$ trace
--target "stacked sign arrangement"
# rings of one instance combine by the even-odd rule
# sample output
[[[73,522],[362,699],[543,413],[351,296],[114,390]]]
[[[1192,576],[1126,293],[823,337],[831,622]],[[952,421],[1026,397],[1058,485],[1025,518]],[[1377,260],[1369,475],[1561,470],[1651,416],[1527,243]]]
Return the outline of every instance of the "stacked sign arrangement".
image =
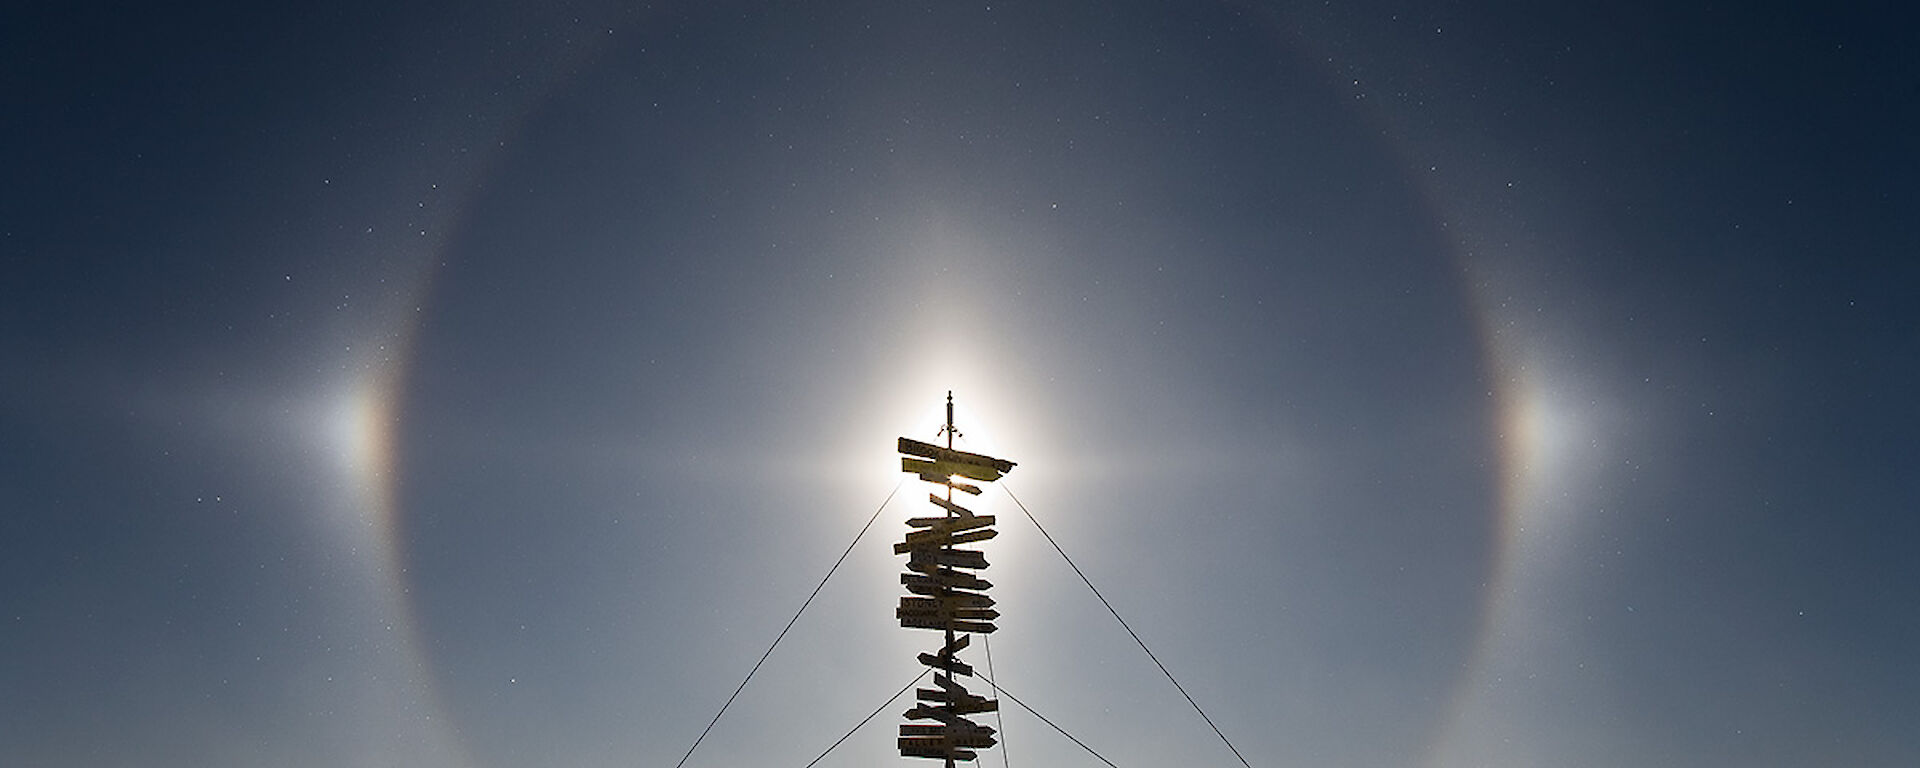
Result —
[[[944,511],[944,517],[915,517],[906,521],[911,529],[904,541],[895,544],[895,553],[908,555],[907,569],[900,579],[912,596],[902,596],[896,614],[903,627],[942,630],[946,641],[938,653],[919,653],[918,661],[934,669],[937,688],[917,688],[917,703],[904,717],[933,724],[901,724],[898,743],[902,756],[944,759],[949,768],[958,760],[975,760],[978,748],[995,746],[994,729],[968,720],[968,715],[997,711],[998,701],[969,693],[954,677],[973,676],[973,668],[955,657],[968,646],[970,637],[956,633],[990,633],[995,630],[993,600],[984,593],[992,585],[970,572],[988,567],[983,551],[954,547],[995,537],[994,516],[977,515],[950,500],[953,489],[978,496],[980,487],[955,480],[959,477],[992,483],[1014,467],[1013,462],[902,438],[898,440],[903,470],[948,487],[947,499],[930,493],[929,500]],[[950,395],[947,434],[953,435]]]

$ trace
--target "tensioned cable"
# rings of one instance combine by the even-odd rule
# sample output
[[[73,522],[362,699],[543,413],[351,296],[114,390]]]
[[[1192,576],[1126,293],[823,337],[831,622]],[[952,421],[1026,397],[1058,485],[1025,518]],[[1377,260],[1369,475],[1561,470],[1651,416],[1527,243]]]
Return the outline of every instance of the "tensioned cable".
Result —
[[[990,677],[986,678],[998,695],[1003,695],[1056,730],[1092,755],[1112,768],[1119,768],[1113,762],[1104,757],[1073,735],[1025,703]]]
[[[863,727],[882,711],[924,678],[932,671],[930,667],[921,671],[918,675],[870,713],[844,734],[818,756],[808,763],[804,768],[811,768]]]
[[[994,709],[997,730],[999,737],[998,743],[1003,759],[1003,768],[1010,768],[1010,757],[1006,746],[1007,742],[1003,719],[1000,710]],[[989,634],[981,634],[988,671],[986,678],[997,695],[999,687],[993,681],[994,671],[991,652]]]
[[[1124,620],[1117,611],[1057,542],[1003,481],[998,484],[1016,504],[1083,581],[1147,655],[1173,684],[1246,768],[1251,768],[1250,764],[1173,675],[1157,658],[1138,635]]]
[[[780,632],[743,680],[677,764],[676,768],[682,767],[756,673],[787,633],[852,551],[857,544],[905,482],[904,476],[869,518],[846,549],[824,576],[793,617]]]

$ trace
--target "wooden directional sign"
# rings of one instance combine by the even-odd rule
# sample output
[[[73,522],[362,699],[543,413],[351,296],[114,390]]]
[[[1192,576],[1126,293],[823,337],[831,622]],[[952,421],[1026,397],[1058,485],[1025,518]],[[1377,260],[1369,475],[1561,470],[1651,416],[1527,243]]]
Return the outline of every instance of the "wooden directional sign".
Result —
[[[974,513],[954,502],[942,498],[938,495],[930,493],[927,499],[932,503],[943,508],[957,517],[964,518],[974,517]],[[916,525],[910,520],[908,525],[913,526]]]
[[[963,723],[971,725],[971,721],[967,720],[961,715],[997,711],[997,700],[990,700],[974,696],[974,700],[968,701],[964,707],[959,705],[934,705],[920,704],[906,711],[903,715],[908,719],[937,719],[950,725]]]
[[[987,515],[974,515],[970,514],[952,517],[926,517],[908,518],[907,525],[912,528],[925,528],[929,531],[912,531],[909,533],[950,532],[961,532],[991,526],[997,522],[995,516]]]
[[[983,710],[977,707],[988,707],[989,700],[968,692],[964,685],[951,679],[937,676],[935,680],[940,687],[936,689],[916,689],[916,698],[921,701],[941,702],[960,714],[968,714],[973,712],[992,711],[997,704]]]
[[[981,591],[989,588],[993,585],[986,580],[978,578],[969,573],[945,568],[940,568],[927,575],[908,573],[902,573],[899,580],[912,591],[919,592],[914,586],[921,585],[934,588],[963,589]]]
[[[979,496],[979,486],[971,486],[944,474],[927,474],[927,472],[920,472],[920,480],[927,482],[945,482],[947,488],[951,488],[957,492],[972,493]],[[910,461],[910,459],[902,459],[902,461]]]
[[[902,457],[902,471],[917,475],[921,479],[928,482],[946,484],[952,487],[978,496],[981,492],[978,487],[956,481],[952,479],[959,474],[956,470],[957,465],[945,465],[935,462]]]
[[[995,624],[985,621],[949,619],[935,615],[921,614],[901,614],[896,610],[897,619],[903,628],[914,628],[985,634],[992,633],[998,629]]]
[[[933,548],[925,549],[915,548],[909,552],[908,568],[925,572],[939,566],[945,566],[954,568],[985,569],[988,565],[983,552],[976,550]]]
[[[950,656],[944,656],[926,653],[920,653],[917,657],[918,661],[924,665],[945,671],[952,674],[967,676],[973,676],[973,667]]]
[[[925,609],[988,608],[994,604],[993,598],[984,594],[955,590],[939,595],[922,597],[904,596],[900,598],[901,606]]]
[[[937,725],[913,724],[901,724],[899,733],[900,737],[927,738],[940,738],[955,746],[966,747],[991,747],[996,743],[993,737],[995,731],[992,727],[970,724],[954,725],[942,723]]]
[[[931,609],[920,609],[903,606],[896,609],[896,617],[904,627],[948,628],[953,627],[957,632],[962,624],[969,623],[979,624],[993,620],[999,616],[997,610],[982,608]]]
[[[962,715],[997,711],[997,701],[971,695],[963,701],[930,705],[923,704],[907,711],[904,716],[910,719],[940,719],[949,727],[957,726],[962,727],[975,724],[965,719]],[[916,693],[923,694],[940,692],[932,689],[918,689]],[[922,696],[921,701],[943,701]]]
[[[914,549],[945,546],[987,540],[997,536],[997,531],[989,529],[950,533],[938,531],[918,531],[910,532],[904,541],[894,545],[895,554],[904,554]]]
[[[902,579],[903,584],[908,591],[915,594],[933,597],[962,593],[958,587],[938,582],[929,577],[903,574]],[[984,587],[974,588],[976,592]]]
[[[990,739],[996,731],[991,727],[976,725],[970,728],[963,726],[958,727],[942,723],[937,725],[923,724],[903,724],[899,726],[899,736],[944,736],[959,739]],[[962,746],[991,746],[991,744],[962,744]]]
[[[970,595],[971,600],[964,603],[954,597],[926,597],[904,596],[900,598],[897,615],[929,615],[975,620],[991,620],[998,617],[998,613],[990,608],[991,598],[981,595]]]
[[[929,719],[938,720],[947,725],[971,724],[971,721],[967,720],[949,707],[941,706],[929,706],[922,704],[914,707],[904,712],[903,717],[912,720],[924,720]]]
[[[972,676],[972,667],[955,659],[955,655],[970,644],[970,636],[962,635],[956,637],[936,654],[920,653],[917,658],[922,664],[956,674]]]
[[[980,454],[960,451],[902,437],[898,441],[898,449],[900,453],[925,459],[943,475],[957,475],[985,482],[993,482],[1012,470],[1016,463]]]
[[[900,737],[898,743],[901,755],[907,757],[918,757],[959,761],[973,761],[977,759],[977,754],[974,750],[959,748],[944,737]]]

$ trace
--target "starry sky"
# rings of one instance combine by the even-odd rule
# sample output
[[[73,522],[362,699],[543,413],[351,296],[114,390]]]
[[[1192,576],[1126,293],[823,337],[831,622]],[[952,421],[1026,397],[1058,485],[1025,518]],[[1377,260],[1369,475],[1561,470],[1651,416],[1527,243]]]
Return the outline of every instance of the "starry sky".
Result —
[[[1001,521],[986,550],[999,611],[991,674],[1024,703],[1120,766],[1239,763],[1013,503],[1028,507],[1253,767],[1909,766],[1920,762],[1919,454],[1920,54],[1876,4],[1159,2],[428,3],[53,5],[4,11],[0,50],[0,762],[10,766],[674,766],[875,510],[880,516],[685,765],[807,764],[912,678],[937,635],[895,626],[899,539],[930,487],[897,472],[895,437],[934,440],[951,389],[964,448],[1020,463],[974,505]],[[1002,742],[981,764],[1101,765],[1030,712],[1003,702]],[[907,764],[892,745],[901,699],[819,765]]]

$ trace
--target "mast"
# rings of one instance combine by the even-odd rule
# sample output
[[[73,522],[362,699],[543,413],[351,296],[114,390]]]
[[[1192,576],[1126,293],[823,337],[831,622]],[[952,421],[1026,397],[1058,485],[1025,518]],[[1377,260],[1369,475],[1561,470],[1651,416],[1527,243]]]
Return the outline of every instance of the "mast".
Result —
[[[954,447],[955,439],[958,435],[954,419],[954,405],[953,392],[949,389],[945,406],[946,419],[941,431],[946,438],[946,447],[951,451]],[[945,688],[951,683],[951,673],[946,670],[935,673],[935,682]],[[942,649],[954,647],[955,632],[950,623],[944,631],[945,642]],[[950,475],[945,497],[951,505],[953,490]],[[945,759],[945,768],[954,768],[955,757],[948,755]],[[949,507],[945,510],[949,518],[956,516],[953,508]]]
[[[954,768],[955,762],[976,760],[977,750],[995,746],[995,729],[972,722],[967,715],[998,711],[998,701],[970,693],[955,677],[973,677],[973,668],[956,657],[970,643],[970,634],[995,632],[993,600],[984,593],[992,584],[970,572],[989,567],[982,550],[958,548],[954,545],[987,540],[996,536],[993,515],[976,515],[952,500],[955,489],[978,496],[981,488],[955,479],[959,478],[991,483],[1013,469],[1014,462],[955,449],[954,396],[949,390],[946,406],[945,448],[902,437],[898,441],[903,470],[929,482],[945,485],[945,498],[929,493],[929,502],[943,510],[943,516],[910,518],[906,538],[893,546],[896,554],[908,554],[907,571],[900,578],[910,595],[901,597],[896,613],[902,627],[941,630],[945,643],[937,653],[918,653],[918,661],[934,670],[937,688],[916,688],[917,705],[903,714],[909,720],[934,720],[934,724],[910,723],[899,726],[898,746],[903,756],[944,760],[945,768]]]

